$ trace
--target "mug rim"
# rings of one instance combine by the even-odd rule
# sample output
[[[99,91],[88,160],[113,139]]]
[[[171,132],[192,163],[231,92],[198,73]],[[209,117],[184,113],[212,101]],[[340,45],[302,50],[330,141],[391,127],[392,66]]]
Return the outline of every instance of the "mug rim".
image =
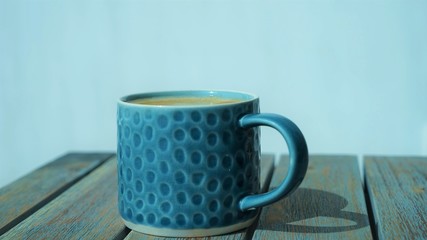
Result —
[[[143,92],[126,95],[118,99],[118,104],[120,105],[136,107],[151,108],[207,108],[237,105],[245,103],[260,99],[257,95],[250,93],[241,91],[225,90],[203,90],[195,89],[193,90],[179,90],[161,91]],[[170,97],[185,96],[183,95],[194,96],[216,96],[221,97],[234,95],[240,101],[232,103],[208,104],[186,105],[154,105],[148,104],[132,103],[128,101],[134,100],[139,98],[158,97]]]

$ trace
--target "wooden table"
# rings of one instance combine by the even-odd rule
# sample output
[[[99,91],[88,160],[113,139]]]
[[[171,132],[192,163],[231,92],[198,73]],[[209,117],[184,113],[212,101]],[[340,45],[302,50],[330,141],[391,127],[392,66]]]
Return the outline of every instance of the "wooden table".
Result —
[[[320,155],[312,155],[306,177],[298,190],[289,197],[262,209],[259,219],[256,224],[245,230],[231,234],[211,238],[214,239],[405,239],[427,239],[427,157],[382,157],[370,156],[364,158],[365,172],[363,186],[356,156]],[[115,155],[107,153],[69,153],[34,171],[0,190],[0,239],[162,239],[157,237],[145,235],[131,231],[125,227],[119,216],[117,208],[117,180]],[[286,156],[281,157],[278,165],[273,167],[273,155],[263,155],[262,181],[266,189],[276,187],[285,175],[288,161]]]

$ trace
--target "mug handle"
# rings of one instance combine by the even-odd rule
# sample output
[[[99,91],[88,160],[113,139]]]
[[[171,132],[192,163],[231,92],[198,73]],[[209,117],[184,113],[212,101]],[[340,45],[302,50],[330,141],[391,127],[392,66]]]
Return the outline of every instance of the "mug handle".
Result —
[[[268,126],[274,128],[282,135],[286,142],[288,147],[290,162],[287,176],[277,188],[266,193],[246,196],[240,200],[239,205],[240,210],[243,211],[249,210],[271,204],[283,198],[294,191],[301,183],[306,173],[308,165],[308,151],[306,142],[302,133],[298,127],[291,121],[285,117],[277,114],[265,113],[261,113],[257,114],[249,114],[242,117],[239,121],[240,127],[245,128],[260,126]]]

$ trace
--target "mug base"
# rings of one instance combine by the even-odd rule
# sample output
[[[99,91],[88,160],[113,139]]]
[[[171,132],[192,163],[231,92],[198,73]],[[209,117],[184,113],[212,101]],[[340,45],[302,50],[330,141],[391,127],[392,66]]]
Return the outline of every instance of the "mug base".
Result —
[[[179,229],[163,228],[159,228],[141,225],[137,224],[127,221],[122,218],[126,226],[132,230],[145,234],[157,236],[168,237],[205,237],[209,236],[220,235],[237,231],[248,227],[254,223],[258,216],[256,216],[244,222],[222,227],[211,228],[189,229]]]

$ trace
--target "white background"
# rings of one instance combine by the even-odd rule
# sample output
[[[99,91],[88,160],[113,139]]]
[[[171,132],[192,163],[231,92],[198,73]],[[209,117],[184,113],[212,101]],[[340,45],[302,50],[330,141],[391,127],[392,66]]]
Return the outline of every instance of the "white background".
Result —
[[[251,92],[260,95],[262,111],[283,114],[297,123],[305,135],[311,153],[371,155],[427,155],[427,2],[414,0],[376,1],[331,1],[327,0],[299,1],[226,1],[222,0],[144,1],[38,1],[2,0],[0,4],[0,187],[69,151],[115,151],[116,133],[115,119],[117,98],[129,93],[181,89],[225,89]],[[264,152],[285,153],[286,148],[278,133],[262,127],[262,147]]]

